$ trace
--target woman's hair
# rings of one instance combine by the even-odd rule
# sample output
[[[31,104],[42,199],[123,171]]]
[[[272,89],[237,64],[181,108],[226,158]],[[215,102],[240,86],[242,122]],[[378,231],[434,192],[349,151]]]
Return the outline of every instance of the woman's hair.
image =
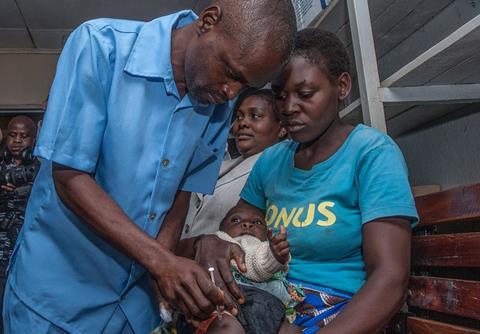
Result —
[[[326,72],[330,81],[334,84],[342,73],[346,72],[350,74],[350,60],[346,48],[340,39],[334,34],[330,32],[316,28],[307,28],[299,31],[297,34],[292,56],[300,56],[306,59],[311,63],[320,67]]]
[[[275,97],[272,91],[268,89],[248,88],[239,95],[235,103],[234,108],[234,115],[245,99],[252,96],[256,96],[260,97],[271,106],[273,114],[278,121],[278,117],[276,104]]]

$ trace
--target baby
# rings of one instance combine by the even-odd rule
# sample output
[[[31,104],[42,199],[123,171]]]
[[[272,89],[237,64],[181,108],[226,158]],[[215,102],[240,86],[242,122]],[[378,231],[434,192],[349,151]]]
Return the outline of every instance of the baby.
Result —
[[[278,333],[285,318],[286,311],[304,298],[301,290],[287,282],[285,278],[290,260],[290,247],[286,237],[286,232],[284,228],[276,236],[267,230],[263,212],[255,207],[238,204],[227,213],[220,225],[220,230],[216,234],[219,238],[239,245],[245,253],[245,262],[247,270],[244,274],[237,268],[236,263],[232,259],[232,271],[234,277],[245,297],[245,303],[238,306],[238,313],[236,318],[225,312],[220,321],[215,313],[210,319],[201,323],[196,332],[209,334],[222,333]]]
[[[229,313],[224,311],[220,317],[217,313],[212,314],[210,318],[200,323],[196,329],[190,324],[176,311],[172,318],[168,305],[160,304],[161,314],[164,323],[151,334],[167,333],[198,334],[216,334],[220,333],[237,334],[277,334],[286,317],[289,322],[293,322],[295,314],[293,307],[305,298],[302,289],[286,280],[286,276],[290,259],[290,246],[286,238],[286,229],[282,226],[279,234],[274,235],[267,229],[263,212],[255,207],[239,203],[228,211],[220,224],[219,231],[215,233],[219,238],[239,245],[245,253],[246,272],[241,272],[233,259],[231,263],[232,273],[244,296],[245,302],[237,306],[238,313],[235,317]]]

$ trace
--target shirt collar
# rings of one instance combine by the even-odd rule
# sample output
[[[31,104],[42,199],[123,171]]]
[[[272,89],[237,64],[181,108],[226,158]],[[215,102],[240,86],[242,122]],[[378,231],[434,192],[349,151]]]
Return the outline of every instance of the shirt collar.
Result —
[[[178,95],[173,75],[173,71],[170,56],[171,52],[171,37],[173,29],[180,28],[193,22],[197,19],[197,15],[193,12],[189,10],[185,10],[176,13],[158,18],[144,24],[140,31],[123,70],[130,75],[142,77],[153,80],[158,79],[163,79],[168,93]]]

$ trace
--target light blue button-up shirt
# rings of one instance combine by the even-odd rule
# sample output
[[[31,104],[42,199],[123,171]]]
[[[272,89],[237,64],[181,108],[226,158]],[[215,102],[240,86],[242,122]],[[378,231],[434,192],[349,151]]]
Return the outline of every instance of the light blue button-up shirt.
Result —
[[[151,236],[155,237],[178,189],[194,192],[212,193],[224,151],[231,114],[231,104],[217,106],[200,104],[187,95],[181,99],[176,88],[170,59],[171,31],[194,21],[197,17],[190,10],[159,18],[148,23],[107,19],[93,20],[82,25],[74,31],[66,44],[59,61],[41,133],[35,151],[44,160],[32,191],[23,229],[19,237],[11,263],[9,283],[19,298],[35,311],[58,326],[71,333],[100,333],[119,304],[136,333],[147,333],[159,322],[156,303],[151,293],[145,269],[105,241],[63,205],[55,190],[51,173],[51,161],[76,169],[91,173],[99,184],[118,204],[135,224]]]

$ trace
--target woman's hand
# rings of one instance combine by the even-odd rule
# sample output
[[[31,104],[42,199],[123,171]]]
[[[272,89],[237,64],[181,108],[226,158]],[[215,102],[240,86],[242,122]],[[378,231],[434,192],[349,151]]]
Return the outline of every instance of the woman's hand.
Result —
[[[290,259],[290,246],[287,240],[286,230],[283,224],[280,228],[280,233],[273,236],[272,230],[268,230],[268,238],[270,242],[270,247],[273,254],[277,261],[283,265],[287,264]]]
[[[200,237],[196,240],[194,245],[196,262],[200,264],[203,268],[207,269],[211,267],[215,268],[214,274],[216,285],[227,293],[225,293],[225,305],[226,309],[231,311],[233,315],[237,315],[237,309],[235,301],[230,296],[231,294],[241,305],[244,301],[244,298],[232,275],[230,268],[230,262],[233,258],[241,272],[246,272],[246,269],[243,250],[236,244],[225,241],[214,235],[205,235]]]

